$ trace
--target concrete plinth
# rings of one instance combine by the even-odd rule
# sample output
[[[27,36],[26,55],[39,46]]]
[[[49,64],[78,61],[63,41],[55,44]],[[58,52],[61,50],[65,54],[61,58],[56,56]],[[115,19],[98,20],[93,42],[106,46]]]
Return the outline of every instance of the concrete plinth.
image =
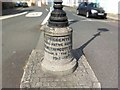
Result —
[[[74,72],[77,66],[77,62],[73,57],[71,52],[72,48],[72,28],[68,27],[60,28],[51,27],[53,28],[47,26],[45,30],[44,37],[44,55],[45,55],[43,60],[41,64],[42,68],[42,70],[48,73],[54,74],[57,75],[66,75],[71,73]]]
[[[37,49],[33,50],[24,69],[24,73],[21,80],[20,86],[21,90],[23,88],[30,90],[28,89],[31,88],[29,89],[34,88],[38,89],[37,88],[41,90],[42,89],[46,89],[50,90],[51,89],[55,90],[57,89],[64,90],[66,88],[70,89],[70,90],[74,88],[78,88],[83,89],[81,88],[85,89],[88,88],[88,90],[93,88],[93,90],[96,88],[99,89],[101,89],[101,85],[94,73],[92,69],[86,59],[84,55],[82,55],[78,61],[78,66],[74,73],[69,75],[57,77],[53,75],[45,73],[42,69],[41,71],[41,63],[44,57],[44,53],[43,46],[40,45],[40,43],[38,43],[38,46],[41,46],[39,51],[39,49]],[[40,42],[44,39],[40,36],[39,42]],[[79,55],[79,53],[76,53],[76,55]]]

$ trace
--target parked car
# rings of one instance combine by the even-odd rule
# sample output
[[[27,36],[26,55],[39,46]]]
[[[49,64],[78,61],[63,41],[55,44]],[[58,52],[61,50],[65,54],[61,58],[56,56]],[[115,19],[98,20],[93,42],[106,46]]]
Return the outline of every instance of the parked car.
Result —
[[[92,17],[97,17],[95,18],[99,17],[102,18],[106,18],[107,14],[105,11],[106,10],[102,10],[104,9],[98,5],[100,4],[94,3],[90,2],[92,3],[87,2],[83,2],[81,3],[80,3],[77,9],[77,14],[80,15],[78,14],[85,15],[87,18]]]
[[[27,2],[23,2],[22,5],[24,7],[28,7],[28,6]]]
[[[24,3],[20,2],[16,2],[15,5],[15,7],[22,7],[22,4]]]

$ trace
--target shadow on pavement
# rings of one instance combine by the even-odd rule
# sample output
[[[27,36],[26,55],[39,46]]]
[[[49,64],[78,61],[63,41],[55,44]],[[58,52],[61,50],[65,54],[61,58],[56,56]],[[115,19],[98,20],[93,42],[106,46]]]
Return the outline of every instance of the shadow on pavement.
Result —
[[[26,8],[14,8],[10,9],[2,10],[2,16],[6,15],[10,15],[20,13],[28,11],[29,12],[34,11],[34,9]]]
[[[83,54],[84,56],[84,52],[83,51],[85,47],[97,37],[101,35],[102,32],[105,32],[110,31],[108,29],[104,28],[98,28],[97,33],[93,35],[93,37],[81,46],[79,48],[75,49],[72,50],[72,54],[74,58],[78,61]]]

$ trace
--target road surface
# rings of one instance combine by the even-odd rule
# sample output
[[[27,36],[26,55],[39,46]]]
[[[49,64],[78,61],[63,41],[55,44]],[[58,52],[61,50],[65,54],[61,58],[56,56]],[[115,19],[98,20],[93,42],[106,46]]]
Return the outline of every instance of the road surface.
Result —
[[[116,21],[108,19],[102,20],[102,19],[84,18],[86,17],[76,15],[74,8],[73,10],[71,9],[65,8],[66,11],[67,9],[67,15],[69,19],[70,23],[70,25],[73,29],[73,47],[74,49],[83,50],[84,53],[88,61],[96,75],[99,81],[101,82],[102,88],[117,88],[118,86],[118,28],[118,21]]]
[[[42,15],[37,17],[27,17],[25,16],[26,14],[10,18],[4,19],[2,21],[2,87],[5,88],[19,88],[21,78],[23,74],[23,69],[26,63],[31,52],[36,46],[39,38],[40,32],[40,27],[42,22],[46,16],[48,12],[45,8],[38,8],[34,7],[32,11],[29,11],[25,10],[29,13],[32,12],[42,12]]]

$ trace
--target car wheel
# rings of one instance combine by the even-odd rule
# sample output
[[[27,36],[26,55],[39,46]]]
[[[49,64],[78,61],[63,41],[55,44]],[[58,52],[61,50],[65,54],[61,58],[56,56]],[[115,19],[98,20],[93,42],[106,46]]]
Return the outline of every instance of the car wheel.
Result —
[[[77,15],[81,14],[79,12],[79,10],[76,10]]]
[[[90,17],[89,12],[86,12],[86,17],[89,18]]]

